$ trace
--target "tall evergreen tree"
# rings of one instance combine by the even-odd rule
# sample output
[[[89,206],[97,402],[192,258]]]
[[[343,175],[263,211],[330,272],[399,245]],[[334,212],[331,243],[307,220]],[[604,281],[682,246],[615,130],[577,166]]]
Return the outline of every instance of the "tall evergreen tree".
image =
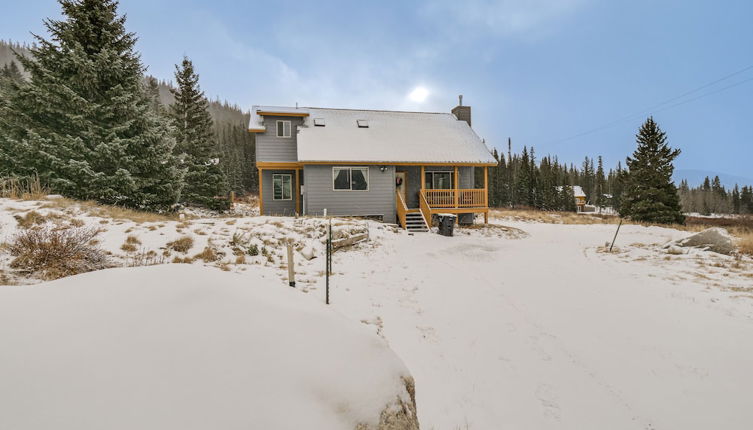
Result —
[[[594,188],[594,192],[592,197],[592,201],[595,205],[600,207],[604,205],[604,195],[606,192],[606,180],[603,165],[603,161],[601,156],[598,156],[597,168],[595,177]]]
[[[199,77],[189,59],[185,56],[182,63],[176,66],[175,73],[177,88],[171,90],[176,102],[170,106],[176,140],[174,152],[186,170],[185,183],[181,197],[181,202],[205,206],[214,209],[227,209],[230,201],[226,198],[217,198],[226,194],[228,190],[227,178],[219,165],[219,155],[212,128],[213,124],[208,108],[209,103],[199,85]]]
[[[680,150],[669,148],[665,134],[650,116],[640,129],[636,137],[637,141],[637,148],[632,157],[627,158],[628,171],[627,182],[621,208],[621,215],[640,221],[664,223],[684,223],[684,217],[681,211],[677,190],[672,180],[673,168],[673,160],[680,154]]]
[[[64,19],[44,21],[51,39],[35,36],[37,44],[30,49],[31,57],[17,57],[30,76],[29,80],[21,83],[8,102],[0,106],[0,174],[25,176],[36,174],[54,191],[73,198],[88,199],[146,209],[167,209],[177,200],[181,185],[181,172],[176,166],[172,151],[174,141],[170,135],[169,124],[153,110],[142,82],[144,68],[134,48],[136,37],[125,30],[125,17],[117,14],[117,0],[59,0]]]

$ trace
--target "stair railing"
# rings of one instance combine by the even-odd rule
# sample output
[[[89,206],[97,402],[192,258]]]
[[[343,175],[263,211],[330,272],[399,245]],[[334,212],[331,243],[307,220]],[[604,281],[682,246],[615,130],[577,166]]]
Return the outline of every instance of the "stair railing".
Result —
[[[407,206],[404,200],[400,191],[396,191],[396,204],[398,219],[399,223],[402,228],[407,229]]]

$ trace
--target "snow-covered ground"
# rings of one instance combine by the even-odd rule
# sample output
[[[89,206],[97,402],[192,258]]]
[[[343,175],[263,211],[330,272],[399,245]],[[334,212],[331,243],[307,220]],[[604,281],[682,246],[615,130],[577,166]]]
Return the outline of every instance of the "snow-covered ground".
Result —
[[[350,321],[290,288],[280,288],[250,273],[242,277],[209,268],[178,264],[136,268],[121,268],[88,273],[34,286],[0,287],[0,429],[150,429],[173,430],[202,429],[357,429],[376,429],[384,410],[402,409],[413,402],[405,382],[410,372],[384,341],[357,322]]]
[[[662,244],[691,234],[673,229],[623,225],[613,253],[607,253],[604,244],[612,239],[616,224],[573,225],[524,222],[520,219],[492,218],[491,228],[461,229],[452,239],[433,234],[412,235],[375,222],[333,220],[343,234],[368,230],[370,241],[335,254],[331,284],[332,309],[354,321],[360,321],[387,340],[415,378],[419,420],[423,429],[675,429],[748,429],[753,419],[749,393],[753,377],[753,263],[749,257],[733,257],[695,250],[679,255],[669,254]],[[147,222],[120,221],[103,223],[102,244],[121,263],[128,261],[128,253],[118,249],[128,234],[137,236],[145,249],[155,249],[162,255],[166,243],[188,233],[197,241],[188,256],[212,245],[225,256],[208,264],[199,259],[192,264],[217,266],[243,277],[259,277],[287,289],[283,242],[290,238],[301,251],[309,247],[320,257],[307,261],[297,252],[298,290],[321,302],[324,297],[322,242],[325,219],[249,217]],[[237,261],[230,241],[236,232],[266,249],[267,256],[256,256]],[[14,218],[0,214],[4,234],[12,235]],[[5,203],[5,208],[38,205],[32,202]],[[105,220],[79,214],[88,223],[99,224]],[[164,261],[178,256],[173,251]]]

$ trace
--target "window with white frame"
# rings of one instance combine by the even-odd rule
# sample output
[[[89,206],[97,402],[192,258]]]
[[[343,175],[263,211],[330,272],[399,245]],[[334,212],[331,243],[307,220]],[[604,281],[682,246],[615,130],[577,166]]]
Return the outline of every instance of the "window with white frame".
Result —
[[[425,173],[425,185],[427,189],[453,189],[453,173],[448,171],[429,171]]]
[[[333,167],[333,189],[336,191],[368,191],[369,171],[369,167]]]
[[[293,189],[292,184],[292,175],[288,174],[273,174],[272,178],[273,188],[273,200],[292,200]]]
[[[287,120],[276,120],[277,132],[277,137],[287,138],[291,138],[291,130],[292,128],[291,121]]]

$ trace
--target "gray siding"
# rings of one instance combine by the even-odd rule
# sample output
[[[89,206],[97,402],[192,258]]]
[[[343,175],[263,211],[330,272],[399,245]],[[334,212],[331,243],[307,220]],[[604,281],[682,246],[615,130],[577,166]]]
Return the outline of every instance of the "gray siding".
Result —
[[[267,132],[256,134],[256,162],[295,162],[298,160],[297,155],[297,129],[303,122],[303,118],[264,116],[264,123]],[[281,138],[277,137],[276,120],[291,120],[291,138]]]
[[[421,169],[417,166],[397,166],[396,171],[406,172],[406,180],[407,184],[406,191],[406,205],[410,208],[419,208],[419,193],[421,186]]]
[[[299,188],[295,181],[295,170],[262,170],[262,171],[262,194],[264,210],[264,215],[294,215],[296,210],[295,198],[295,194]],[[273,200],[273,184],[272,180],[273,174],[291,174],[293,185],[293,195],[291,200]]]
[[[303,170],[305,187],[305,213],[311,215],[322,215],[326,207],[328,215],[351,216],[363,216],[382,215],[385,222],[394,223],[396,219],[394,166],[388,166],[385,172],[381,172],[378,166],[369,166],[369,191],[333,191],[332,165],[306,165]]]

